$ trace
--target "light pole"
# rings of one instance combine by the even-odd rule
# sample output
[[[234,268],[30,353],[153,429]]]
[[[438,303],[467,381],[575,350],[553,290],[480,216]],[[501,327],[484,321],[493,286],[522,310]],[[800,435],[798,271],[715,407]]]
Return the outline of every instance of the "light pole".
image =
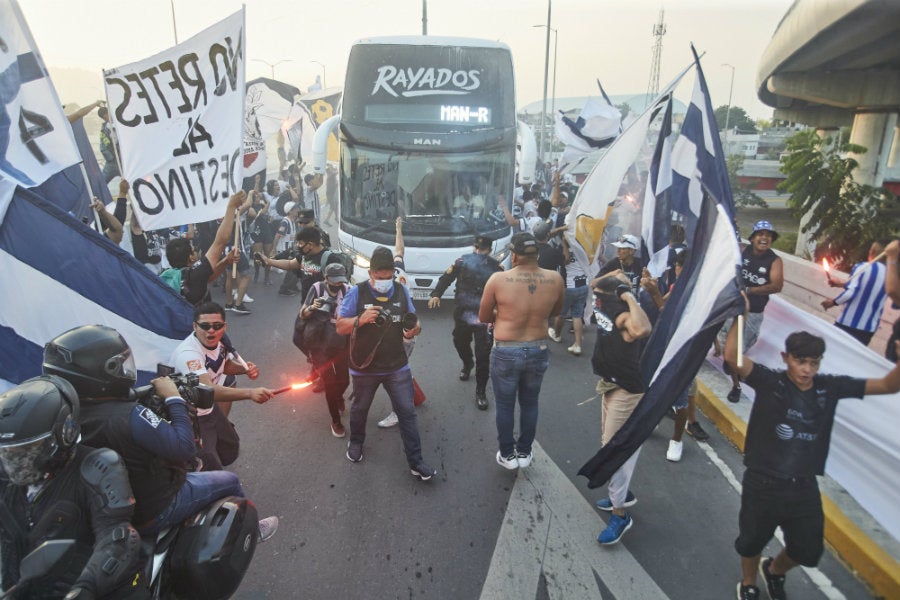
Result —
[[[729,67],[731,70],[731,77],[728,104],[726,111],[725,136],[725,151],[726,157],[729,153],[728,142],[729,137],[730,117],[730,113],[732,100],[733,86],[735,71],[735,66],[723,62],[722,66]]]
[[[558,33],[558,29],[550,27],[549,29],[554,33],[554,44],[553,57],[554,55],[553,70],[552,96],[551,105],[551,114],[555,120],[555,89],[557,66],[557,55]],[[552,145],[553,133],[549,136],[548,145],[552,151]],[[535,25],[532,27],[539,28],[547,27],[548,25],[541,24]],[[550,126],[553,127],[555,122],[552,119]]]
[[[550,30],[551,26],[552,0],[548,0],[547,33],[546,38],[545,61],[545,67],[543,91],[543,102],[540,123],[540,134],[539,155],[543,166],[544,161],[544,140],[545,134],[544,129],[545,125],[546,113],[549,64]]]
[[[326,68],[324,64],[316,60],[311,60],[310,62],[316,64],[320,66],[322,70],[322,82],[321,80],[322,88],[325,89],[326,88],[325,77],[325,72]]]
[[[255,61],[261,62],[269,66],[271,71],[271,79],[275,80],[275,67],[280,64],[293,61],[290,59],[285,59],[272,63],[262,59],[251,59]]]

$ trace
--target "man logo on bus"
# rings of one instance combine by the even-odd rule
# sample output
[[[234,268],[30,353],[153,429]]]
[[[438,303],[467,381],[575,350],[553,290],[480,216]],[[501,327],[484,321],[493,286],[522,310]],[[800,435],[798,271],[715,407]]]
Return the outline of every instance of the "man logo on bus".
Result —
[[[403,96],[408,97],[432,95],[461,95],[466,94],[480,87],[480,70],[459,70],[455,71],[445,68],[427,68],[421,67],[416,70],[412,68],[400,69],[389,64],[378,68],[378,76],[371,95],[375,95],[378,91],[382,89],[393,97]],[[398,95],[397,89],[401,90]]]

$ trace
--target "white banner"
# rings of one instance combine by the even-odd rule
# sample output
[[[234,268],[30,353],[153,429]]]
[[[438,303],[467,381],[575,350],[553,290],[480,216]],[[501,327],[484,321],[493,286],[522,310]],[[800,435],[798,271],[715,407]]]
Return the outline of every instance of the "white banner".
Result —
[[[20,8],[15,0],[0,0],[0,178],[11,180],[24,187],[39,185],[52,175],[81,161],[72,133],[56,93]]]
[[[110,115],[118,137],[123,176],[131,182],[134,210],[142,228],[150,230],[212,220],[221,217],[230,196],[241,188],[243,173],[243,114],[245,98],[245,15],[241,10],[179,45],[142,61],[103,71]]]

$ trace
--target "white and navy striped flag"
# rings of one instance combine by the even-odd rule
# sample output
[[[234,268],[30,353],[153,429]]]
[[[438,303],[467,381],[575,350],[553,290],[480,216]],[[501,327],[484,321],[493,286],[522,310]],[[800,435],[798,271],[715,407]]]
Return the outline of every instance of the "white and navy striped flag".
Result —
[[[651,162],[642,208],[642,237],[643,241],[642,256],[647,257],[646,266],[653,277],[660,277],[667,267],[669,231],[672,221],[671,193],[672,174],[671,163],[672,141],[672,120],[673,98],[669,96],[663,117],[656,147]]]
[[[739,283],[740,252],[732,223],[734,209],[724,158],[705,80],[696,55],[697,85],[683,125],[679,142],[684,142],[678,162],[673,158],[671,195],[672,209],[678,211],[695,198],[689,194],[697,193],[697,214],[688,258],[665,307],[655,325],[641,360],[641,370],[647,391],[628,420],[606,445],[580,469],[578,474],[587,477],[591,488],[602,486],[649,436],[677,397],[686,390],[702,363],[715,336],[725,319],[739,314],[744,306]],[[685,178],[684,185],[675,185],[679,173],[691,173],[690,179]],[[693,148],[693,160],[689,160],[688,148]],[[657,181],[665,177],[657,173]]]
[[[192,309],[188,303],[128,253],[33,191],[14,186],[0,186],[0,215],[5,208],[5,217],[0,225],[0,286],[3,308],[0,312],[0,392],[40,373],[43,346],[55,336],[77,326],[88,324],[105,324],[118,330],[132,348],[139,372],[139,382],[144,383],[155,376],[157,362],[167,363],[175,346],[191,333]]]

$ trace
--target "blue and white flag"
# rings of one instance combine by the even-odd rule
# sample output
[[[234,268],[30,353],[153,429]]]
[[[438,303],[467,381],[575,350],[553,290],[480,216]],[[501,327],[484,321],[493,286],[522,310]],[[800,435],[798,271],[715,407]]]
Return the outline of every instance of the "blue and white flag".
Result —
[[[67,120],[46,69],[20,8],[15,0],[0,0],[0,178],[27,187],[38,185],[55,173],[81,160]]]
[[[672,177],[671,162],[672,138],[672,118],[673,98],[669,96],[662,121],[657,144],[652,159],[643,202],[642,227],[643,250],[641,255],[649,258],[645,264],[653,277],[660,278],[667,266],[669,233],[672,221],[672,214],[670,197]]]
[[[167,363],[176,345],[191,333],[192,307],[132,256],[52,203],[30,190],[0,186],[0,214],[6,209],[5,217],[0,225],[0,286],[3,308],[0,312],[0,391],[40,374],[43,345],[55,336],[74,327],[87,324],[105,324],[118,330],[132,348],[142,384],[155,375],[157,362]]]
[[[685,139],[680,159],[682,168],[690,163],[687,148],[694,148],[693,167],[689,185],[676,187],[674,174],[671,194],[673,209],[689,204],[688,190],[698,192],[696,213],[699,217],[693,230],[688,258],[647,343],[641,362],[641,370],[647,391],[627,421],[605,446],[578,471],[589,479],[588,486],[594,488],[603,485],[631,456],[649,436],[677,397],[684,392],[699,369],[716,334],[726,319],[740,313],[745,308],[739,285],[740,252],[732,221],[734,209],[722,148],[717,136],[707,134],[717,130],[707,88],[696,54],[697,86],[678,141]]]

